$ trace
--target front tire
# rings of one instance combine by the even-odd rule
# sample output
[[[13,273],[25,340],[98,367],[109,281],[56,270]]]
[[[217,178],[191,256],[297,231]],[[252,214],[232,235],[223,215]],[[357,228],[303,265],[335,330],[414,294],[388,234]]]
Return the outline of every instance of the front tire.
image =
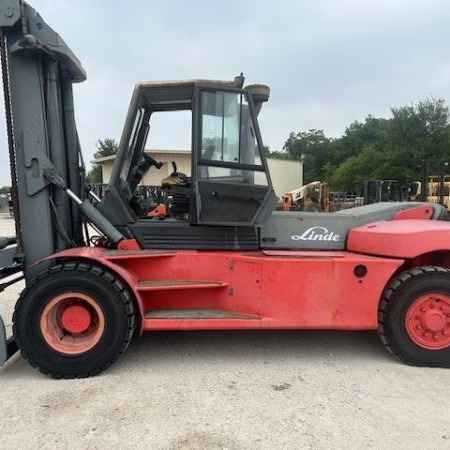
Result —
[[[450,270],[439,266],[425,266],[406,271],[392,281],[385,290],[379,306],[378,317],[380,338],[389,351],[402,361],[410,365],[450,368]]]
[[[132,297],[121,281],[113,274],[101,267],[82,262],[66,262],[52,268],[38,276],[22,293],[16,305],[13,317],[13,331],[23,357],[42,372],[56,378],[80,378],[95,375],[109,367],[127,349],[133,335],[135,326],[135,313]]]

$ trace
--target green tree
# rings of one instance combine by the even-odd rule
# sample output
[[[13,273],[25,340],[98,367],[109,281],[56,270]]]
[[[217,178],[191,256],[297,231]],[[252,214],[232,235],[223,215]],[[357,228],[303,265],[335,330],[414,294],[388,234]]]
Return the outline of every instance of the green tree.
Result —
[[[360,154],[349,158],[339,165],[339,166],[329,178],[329,182],[333,190],[362,193],[364,180],[372,179],[385,180],[391,179],[398,181],[399,187],[417,178],[415,158],[411,156],[409,149],[405,147],[379,150],[372,146],[366,146]]]
[[[97,141],[96,146],[97,151],[94,154],[94,158],[97,159],[115,155],[117,154],[118,146],[117,142],[113,139],[109,138],[105,138],[105,139]],[[87,177],[87,183],[103,183],[102,168],[100,164],[93,164],[92,169],[88,172]]]
[[[335,139],[328,139],[321,130],[311,130],[295,134],[291,133],[285,145],[286,152],[294,159],[304,159],[305,183],[316,179],[329,182],[332,190],[344,190],[362,192],[363,181],[367,179],[396,179],[400,185],[419,179],[418,166],[421,160],[450,162],[450,118],[449,109],[442,99],[427,98],[415,104],[391,109],[392,117],[388,119],[376,118],[370,115],[362,122],[355,121],[347,127],[342,137]],[[437,171],[432,164],[429,172]]]
[[[356,192],[360,193],[362,189],[364,179],[371,178],[367,176],[373,167],[382,163],[383,159],[383,154],[372,147],[368,147],[358,155],[352,156],[341,163],[331,176],[329,182],[333,190],[342,191]]]
[[[324,180],[324,172],[328,170],[330,166],[333,166],[334,162],[333,154],[331,150],[332,146],[332,140],[326,137],[323,130],[311,129],[306,132],[291,133],[283,148],[289,156],[289,159],[300,160],[304,161],[304,179],[305,183],[320,179]]]
[[[270,152],[266,154],[267,159],[268,158],[275,159],[292,159],[288,152],[282,151],[270,151]]]
[[[414,105],[392,108],[392,143],[401,146],[407,146],[418,153],[421,159],[440,159],[448,157],[449,146],[450,142],[449,115],[449,108],[445,104],[443,99],[428,98]]]
[[[341,162],[350,157],[360,154],[366,146],[370,145],[374,148],[379,150],[387,147],[391,128],[390,120],[386,119],[375,118],[369,114],[363,122],[354,121],[346,129],[344,135],[335,142],[334,150],[336,153],[335,157]]]

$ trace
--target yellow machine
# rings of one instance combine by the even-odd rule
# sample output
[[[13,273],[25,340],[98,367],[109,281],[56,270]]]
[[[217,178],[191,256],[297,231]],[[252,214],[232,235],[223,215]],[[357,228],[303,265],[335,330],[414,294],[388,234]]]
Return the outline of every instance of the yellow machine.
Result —
[[[428,177],[427,190],[427,196],[426,201],[434,203],[440,203],[450,212],[450,175],[442,176],[432,175]],[[413,201],[421,199],[422,189],[422,183],[419,181],[414,181],[408,185],[407,189],[408,191],[408,200]]]
[[[299,210],[303,210],[305,206],[305,199],[308,197],[312,198],[317,204],[317,210],[321,212],[330,212],[329,191],[329,185],[320,181],[315,181],[291,191],[283,195],[282,204],[280,209],[286,211]]]

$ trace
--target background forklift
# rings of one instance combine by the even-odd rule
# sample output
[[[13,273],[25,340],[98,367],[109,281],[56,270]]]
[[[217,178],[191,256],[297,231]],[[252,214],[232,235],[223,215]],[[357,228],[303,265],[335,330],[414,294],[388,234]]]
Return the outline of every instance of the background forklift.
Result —
[[[397,180],[364,180],[364,205],[380,202],[385,202],[398,201],[403,200],[400,194],[400,189]]]
[[[409,364],[450,367],[450,227],[443,207],[426,203],[381,203],[329,214],[275,211],[276,201],[266,163],[257,118],[263,102],[268,100],[269,88],[261,85],[245,86],[242,74],[231,81],[197,80],[138,84],[134,90],[108,189],[97,207],[90,202],[84,181],[84,169],[74,118],[72,84],[86,79],[81,64],[62,40],[29,5],[20,0],[0,0],[1,54],[16,235],[0,239],[1,290],[24,276],[26,285],[16,305],[13,317],[13,336],[7,341],[0,322],[0,363],[4,363],[19,347],[22,356],[41,371],[54,377],[74,378],[94,375],[106,369],[126,350],[134,334],[156,330],[317,329],[378,330],[383,344],[399,359]],[[136,189],[146,170],[157,170],[158,162],[143,153],[153,115],[187,109],[192,115],[192,176],[174,185],[165,220],[150,218],[136,203]]]
[[[286,211],[299,211],[304,209],[304,200],[309,195],[313,195],[317,198],[318,208],[321,212],[330,212],[330,191],[328,183],[323,183],[319,181],[314,181],[284,194],[282,198],[282,204],[277,208]]]

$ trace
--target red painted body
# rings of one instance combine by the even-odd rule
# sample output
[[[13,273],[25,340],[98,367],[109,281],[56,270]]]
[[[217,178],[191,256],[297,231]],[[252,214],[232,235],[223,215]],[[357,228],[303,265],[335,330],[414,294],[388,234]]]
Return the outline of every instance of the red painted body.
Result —
[[[121,277],[134,294],[141,317],[141,330],[284,329],[340,329],[357,330],[377,328],[377,310],[382,293],[391,278],[415,258],[436,253],[444,259],[450,250],[450,226],[447,222],[410,219],[375,223],[358,227],[350,231],[348,238],[348,251],[284,251],[272,250],[247,252],[132,250],[138,245],[133,241],[127,241],[120,251],[97,248],[75,248],[56,254],[52,258],[89,260],[106,267]]]
[[[387,221],[377,222],[352,229],[349,233],[347,245],[347,249],[350,251],[374,255],[380,255],[397,258],[412,259],[428,253],[446,251],[450,251],[450,227],[448,222],[432,220],[428,221],[416,220],[395,220]]]
[[[400,211],[395,215],[394,220],[417,219],[421,219],[430,220],[434,214],[434,210],[431,206],[425,205],[420,205],[419,207],[411,208]]]
[[[57,254],[58,258],[89,259],[108,267],[122,277],[133,291],[139,305],[143,330],[196,329],[244,329],[267,328],[292,329],[377,329],[377,309],[381,293],[387,281],[401,264],[402,260],[380,258],[345,252],[311,252],[269,251],[248,253],[234,252],[175,252],[143,251],[129,252],[111,251],[95,248],[78,248]],[[215,310],[234,313],[237,317],[207,318],[144,318],[147,311],[185,310],[184,309]],[[367,275],[359,279],[353,272],[359,264],[367,267]]]

